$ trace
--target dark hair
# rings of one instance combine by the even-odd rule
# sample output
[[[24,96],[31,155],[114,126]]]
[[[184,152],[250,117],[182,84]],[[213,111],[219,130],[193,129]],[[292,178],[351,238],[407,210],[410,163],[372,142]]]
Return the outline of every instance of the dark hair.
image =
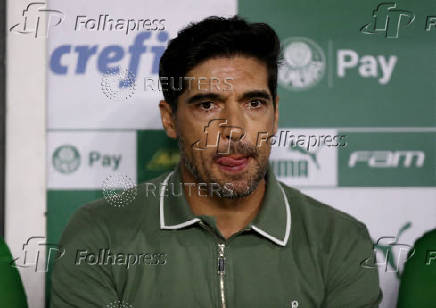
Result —
[[[159,78],[166,77],[170,77],[180,81],[188,72],[203,61],[221,56],[227,57],[240,54],[245,55],[252,56],[267,64],[267,69],[268,87],[272,95],[275,109],[277,81],[277,71],[280,59],[280,41],[275,31],[268,25],[264,23],[248,23],[243,19],[235,15],[229,18],[214,16],[209,17],[197,23],[192,23],[177,33],[177,37],[171,40],[167,48],[160,59]],[[163,91],[164,98],[170,105],[174,112],[177,108],[177,99],[183,92],[185,85],[182,87],[169,87]]]

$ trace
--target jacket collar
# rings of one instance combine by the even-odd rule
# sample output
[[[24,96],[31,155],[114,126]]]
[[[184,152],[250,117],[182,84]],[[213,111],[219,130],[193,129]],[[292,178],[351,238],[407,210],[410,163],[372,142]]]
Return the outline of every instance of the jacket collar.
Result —
[[[266,192],[258,215],[246,226],[256,232],[263,237],[281,246],[286,246],[289,238],[291,226],[291,209],[281,183],[277,181],[270,164],[266,177]],[[206,216],[194,216],[186,199],[181,178],[180,164],[178,164],[175,169],[168,174],[160,185],[160,229],[181,229],[201,221]]]

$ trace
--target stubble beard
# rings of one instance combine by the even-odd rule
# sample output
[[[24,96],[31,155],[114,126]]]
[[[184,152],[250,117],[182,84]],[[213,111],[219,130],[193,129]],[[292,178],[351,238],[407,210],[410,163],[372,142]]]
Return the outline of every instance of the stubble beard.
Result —
[[[184,166],[192,175],[196,183],[207,183],[214,186],[214,190],[218,197],[229,199],[237,199],[246,197],[255,191],[259,183],[265,176],[268,170],[268,159],[259,159],[260,156],[255,147],[244,145],[240,143],[232,142],[230,145],[230,153],[235,153],[250,154],[251,157],[257,164],[256,172],[252,176],[246,175],[249,177],[245,185],[235,185],[232,181],[224,182],[212,176],[203,159],[201,162],[204,172],[204,176],[201,175],[199,169],[193,160],[185,153],[185,143],[183,138],[180,135],[177,139],[181,160],[181,162]]]

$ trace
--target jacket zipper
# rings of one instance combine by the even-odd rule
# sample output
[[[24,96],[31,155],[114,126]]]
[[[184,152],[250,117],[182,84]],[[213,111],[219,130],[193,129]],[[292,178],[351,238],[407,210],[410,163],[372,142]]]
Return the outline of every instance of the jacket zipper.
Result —
[[[224,255],[225,245],[223,242],[222,244],[218,244],[218,273],[219,277],[220,295],[221,298],[222,308],[226,307],[225,295],[224,290],[224,284],[225,264],[225,257]]]
[[[221,304],[221,308],[226,308],[225,291],[224,285],[225,263],[225,254],[224,256],[225,245],[222,241],[213,231],[213,230],[202,221],[200,221],[199,224],[210,232],[218,239],[218,243],[217,244],[218,246],[217,271],[219,279],[219,285]]]

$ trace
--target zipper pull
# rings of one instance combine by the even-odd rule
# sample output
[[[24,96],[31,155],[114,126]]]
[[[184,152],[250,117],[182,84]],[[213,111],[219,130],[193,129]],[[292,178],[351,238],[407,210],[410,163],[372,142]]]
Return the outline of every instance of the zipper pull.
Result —
[[[224,254],[225,244],[218,244],[218,274],[223,275],[225,272],[225,259]]]
[[[225,260],[224,253],[225,245],[225,243],[218,244],[218,266],[219,284],[220,290],[221,304],[221,308],[226,308],[226,303],[224,285],[225,264]]]

